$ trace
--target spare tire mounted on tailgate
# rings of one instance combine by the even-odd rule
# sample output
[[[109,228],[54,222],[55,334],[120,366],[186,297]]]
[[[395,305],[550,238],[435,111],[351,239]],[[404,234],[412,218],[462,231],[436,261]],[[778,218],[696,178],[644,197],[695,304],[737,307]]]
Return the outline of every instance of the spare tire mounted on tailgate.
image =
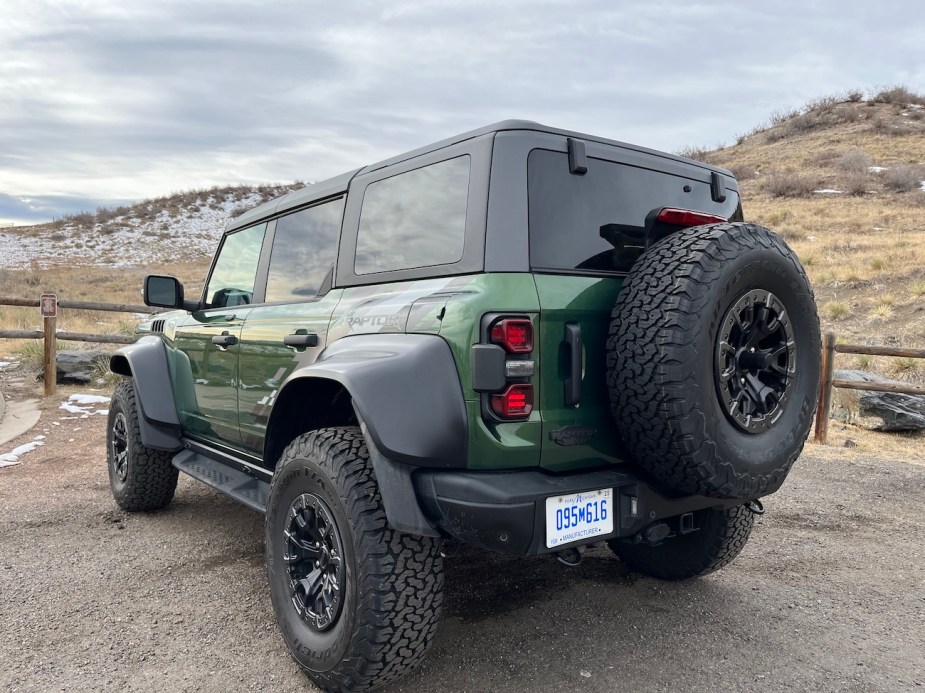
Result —
[[[607,347],[607,384],[619,434],[636,461],[662,482],[679,491],[723,498],[755,498],[777,490],[800,452],[809,429],[818,392],[820,335],[812,288],[794,253],[779,236],[763,227],[744,223],[723,223],[684,229],[655,244],[638,260],[620,292],[613,311]]]

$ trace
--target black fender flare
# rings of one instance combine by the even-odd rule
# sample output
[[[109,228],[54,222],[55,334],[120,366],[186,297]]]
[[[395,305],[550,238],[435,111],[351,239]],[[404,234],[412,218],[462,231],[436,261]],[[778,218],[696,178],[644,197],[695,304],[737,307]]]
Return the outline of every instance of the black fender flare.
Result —
[[[438,532],[420,511],[411,477],[416,468],[466,468],[468,460],[468,421],[463,393],[454,357],[446,341],[435,335],[413,334],[368,334],[342,338],[326,348],[315,362],[293,372],[282,386],[281,392],[293,381],[313,378],[336,381],[349,393],[368,448],[389,522],[394,529],[412,534],[438,536]]]
[[[145,446],[155,449],[171,451],[179,450],[182,446],[180,439],[181,427],[176,408],[165,345],[162,339],[153,335],[142,337],[134,343],[118,350],[110,359],[111,372],[132,378],[139,407],[142,415],[138,420],[142,442]]]

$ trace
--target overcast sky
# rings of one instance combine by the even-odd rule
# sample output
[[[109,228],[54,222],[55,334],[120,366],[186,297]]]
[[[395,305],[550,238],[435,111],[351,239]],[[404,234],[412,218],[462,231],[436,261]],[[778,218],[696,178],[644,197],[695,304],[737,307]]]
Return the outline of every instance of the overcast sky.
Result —
[[[502,119],[523,118],[671,151],[687,146],[726,143],[780,109],[800,106],[813,97],[851,89],[900,84],[925,92],[925,7],[920,0],[738,2],[525,0],[274,2],[182,0],[2,0],[0,7],[0,222],[43,220],[71,211],[219,184],[319,180],[429,142]]]

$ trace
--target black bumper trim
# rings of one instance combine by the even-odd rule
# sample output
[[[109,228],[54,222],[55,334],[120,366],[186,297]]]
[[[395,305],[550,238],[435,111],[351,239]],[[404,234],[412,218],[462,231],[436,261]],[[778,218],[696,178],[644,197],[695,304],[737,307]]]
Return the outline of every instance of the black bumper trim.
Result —
[[[709,507],[730,507],[741,504],[742,500],[728,500],[697,496],[672,496],[648,483],[626,467],[569,474],[555,474],[535,469],[511,471],[471,471],[419,470],[414,477],[415,491],[423,511],[447,536],[465,543],[511,555],[537,555],[556,552],[566,548],[634,535],[653,522]],[[545,525],[545,499],[550,496],[567,495],[603,488],[613,488],[614,529],[612,533],[552,548],[546,548]]]

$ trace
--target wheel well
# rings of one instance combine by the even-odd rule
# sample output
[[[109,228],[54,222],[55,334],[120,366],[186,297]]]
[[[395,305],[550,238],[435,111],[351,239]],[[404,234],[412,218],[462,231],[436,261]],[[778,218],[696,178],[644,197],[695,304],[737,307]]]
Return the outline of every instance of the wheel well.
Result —
[[[357,425],[358,421],[352,405],[352,397],[345,387],[336,381],[317,378],[303,378],[290,383],[276,399],[268,426],[264,449],[264,460],[270,468],[274,468],[283,451],[290,442],[300,435],[312,430],[336,426]]]

